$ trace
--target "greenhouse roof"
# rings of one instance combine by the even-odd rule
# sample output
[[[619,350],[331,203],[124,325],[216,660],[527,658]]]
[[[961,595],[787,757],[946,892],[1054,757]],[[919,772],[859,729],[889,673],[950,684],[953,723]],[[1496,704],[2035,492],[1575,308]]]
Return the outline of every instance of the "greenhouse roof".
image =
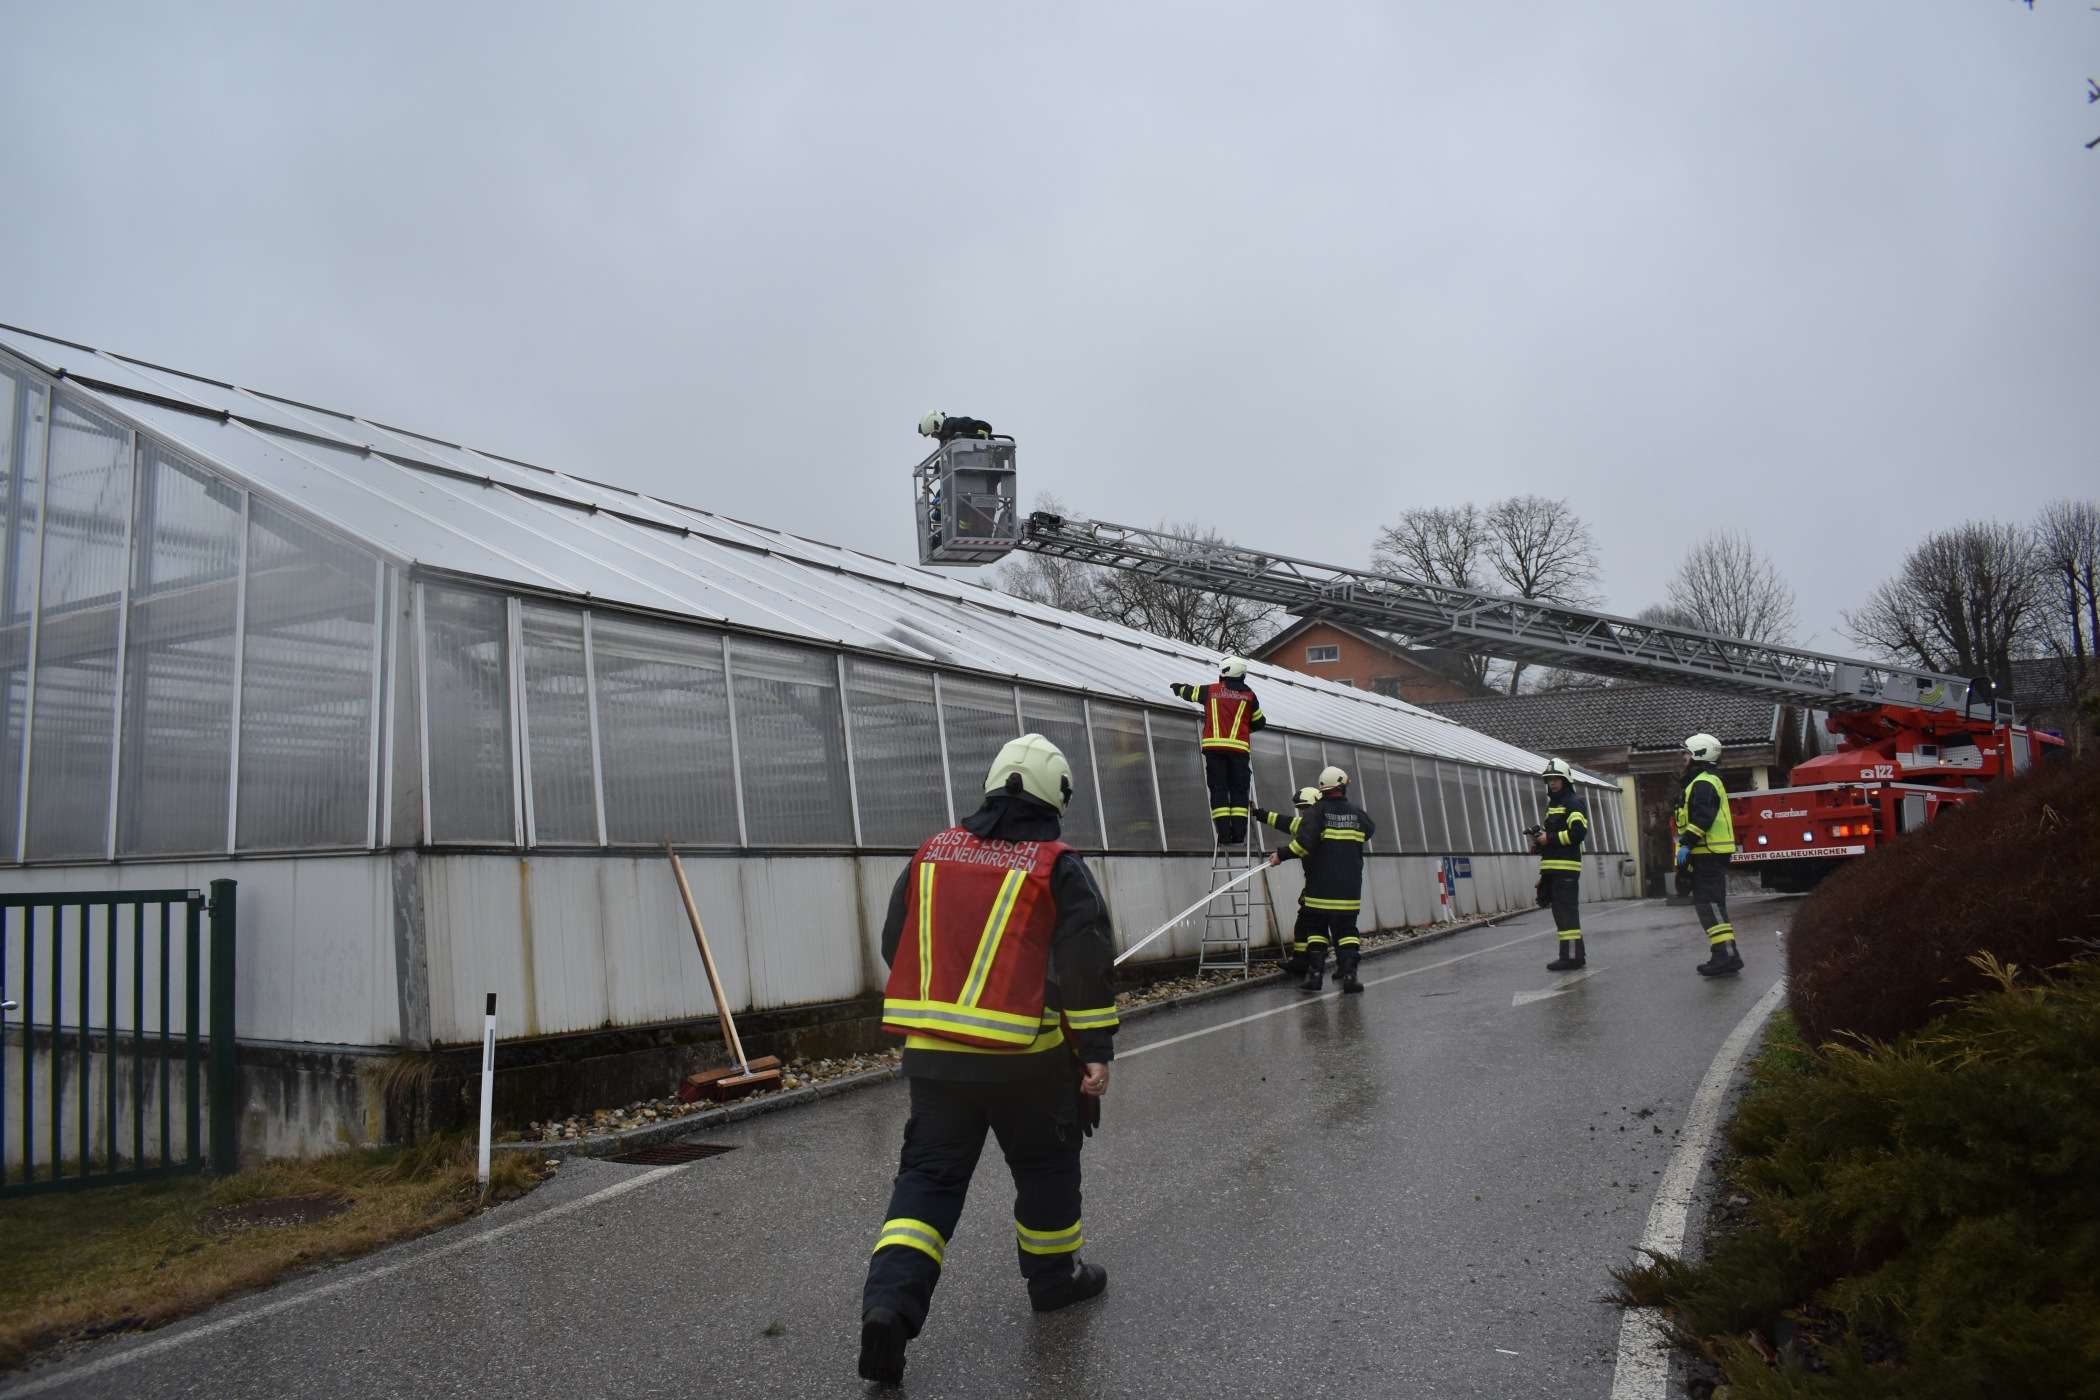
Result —
[[[1017,598],[964,579],[880,558],[396,427],[0,324],[0,347],[228,477],[406,565],[430,572],[939,666],[1158,706],[1172,682],[1205,679],[1216,660],[1215,652]],[[1541,757],[1402,701],[1255,662],[1249,669],[1271,722],[1285,729],[1533,774]]]

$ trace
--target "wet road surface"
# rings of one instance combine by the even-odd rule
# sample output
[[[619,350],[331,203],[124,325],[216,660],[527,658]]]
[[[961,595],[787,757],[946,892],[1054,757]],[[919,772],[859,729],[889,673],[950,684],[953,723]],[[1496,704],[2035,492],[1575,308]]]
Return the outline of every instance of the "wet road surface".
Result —
[[[1084,1256],[1110,1269],[1106,1298],[1050,1317],[1030,1313],[1013,1261],[1009,1180],[989,1145],[925,1332],[910,1349],[905,1394],[926,1397],[1607,1397],[1620,1316],[1604,1302],[1608,1268],[1629,1256],[1692,1094],[1725,1036],[1779,975],[1790,900],[1742,900],[1735,919],[1749,967],[1742,977],[1709,982],[1691,971],[1706,951],[1691,911],[1642,900],[1586,907],[1590,975],[1547,974],[1553,931],[1541,912],[1366,962],[1361,998],[1269,988],[1139,1020],[1123,1032],[1104,1128],[1087,1146]],[[614,1396],[854,1396],[859,1286],[900,1143],[906,1089],[900,1082],[705,1134],[738,1150],[684,1167],[652,1169],[573,1161],[545,1188],[468,1226],[239,1301],[148,1336],[115,1340],[0,1385],[0,1394],[139,1397]]]

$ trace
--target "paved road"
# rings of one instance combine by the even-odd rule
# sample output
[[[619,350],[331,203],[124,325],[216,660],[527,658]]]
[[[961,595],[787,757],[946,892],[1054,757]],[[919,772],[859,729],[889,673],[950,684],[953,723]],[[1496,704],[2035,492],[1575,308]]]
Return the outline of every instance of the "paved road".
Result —
[[[1637,901],[1586,909],[1592,974],[1550,997],[1551,925],[1538,913],[1367,963],[1364,997],[1314,999],[1277,987],[1140,1020],[1125,1032],[1105,1129],[1088,1148],[1085,1255],[1109,1267],[1112,1287],[1102,1302],[1041,1319],[1028,1311],[1012,1261],[1008,1185],[990,1149],[925,1334],[911,1347],[906,1392],[915,1397],[1607,1397],[1619,1315],[1602,1301],[1609,1266],[1629,1256],[1691,1096],[1723,1039],[1779,974],[1788,900],[1761,900],[1737,912],[1749,972],[1712,983],[1691,972],[1705,952],[1690,911]],[[57,1397],[659,1396],[854,1396],[859,1281],[893,1168],[906,1096],[898,1083],[709,1134],[737,1151],[670,1170],[573,1162],[536,1195],[467,1227],[226,1307],[148,1337],[114,1341],[15,1383]]]

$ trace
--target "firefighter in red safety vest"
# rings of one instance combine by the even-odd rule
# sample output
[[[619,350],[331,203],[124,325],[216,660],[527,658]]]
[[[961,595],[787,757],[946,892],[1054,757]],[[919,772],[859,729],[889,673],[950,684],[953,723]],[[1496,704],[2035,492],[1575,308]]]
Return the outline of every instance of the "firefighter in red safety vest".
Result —
[[[1318,776],[1319,799],[1299,821],[1298,830],[1284,850],[1272,853],[1268,864],[1279,865],[1286,856],[1303,859],[1306,883],[1302,903],[1307,914],[1306,971],[1300,990],[1316,992],[1322,989],[1329,943],[1336,949],[1337,974],[1343,993],[1360,993],[1364,989],[1357,976],[1361,945],[1359,929],[1364,858],[1376,827],[1370,815],[1347,799],[1348,776],[1340,767],[1328,766]]]
[[[1549,795],[1539,828],[1535,828],[1531,844],[1540,857],[1539,876],[1540,903],[1550,905],[1558,935],[1558,956],[1545,967],[1550,971],[1573,971],[1586,966],[1585,940],[1580,926],[1579,899],[1581,848],[1590,828],[1585,806],[1572,781],[1572,771],[1564,759],[1552,758],[1541,774]]]
[[[1016,1185],[1014,1224],[1019,1264],[1035,1311],[1051,1311],[1094,1297],[1106,1289],[1106,1270],[1082,1261],[1080,1141],[1093,1130],[1109,1080],[1118,1015],[1113,992],[1113,935],[1105,900],[1079,855],[1060,841],[1061,817],[1073,796],[1071,770],[1061,750],[1040,734],[1029,734],[1004,745],[987,774],[984,803],[971,817],[925,841],[893,889],[881,943],[890,971],[883,1002],[883,1029],[904,1037],[903,1072],[909,1083],[911,1109],[886,1218],[878,1232],[864,1288],[859,1375],[892,1386],[902,1380],[906,1345],[923,1326],[987,1131],[996,1136]]]
[[[1727,875],[1736,846],[1726,787],[1718,772],[1723,744],[1711,734],[1701,733],[1687,737],[1682,796],[1675,815],[1678,869],[1689,869],[1695,910],[1709,941],[1709,959],[1695,970],[1708,977],[1734,975],[1744,967],[1727,909]]]
[[[1324,916],[1315,916],[1307,907],[1301,890],[1291,938],[1289,955],[1281,962],[1281,970],[1292,975],[1302,975],[1306,971],[1310,937],[1324,930]],[[1299,833],[1308,810],[1321,799],[1317,787],[1308,786],[1298,790],[1294,798],[1295,815],[1287,816],[1281,812],[1259,809],[1253,811],[1252,818],[1294,838]]]
[[[1244,657],[1230,656],[1221,663],[1218,681],[1207,685],[1175,683],[1170,688],[1176,696],[1203,708],[1200,738],[1216,838],[1220,847],[1244,843],[1248,834],[1251,751],[1251,734],[1267,726],[1258,700],[1245,680],[1248,664]]]

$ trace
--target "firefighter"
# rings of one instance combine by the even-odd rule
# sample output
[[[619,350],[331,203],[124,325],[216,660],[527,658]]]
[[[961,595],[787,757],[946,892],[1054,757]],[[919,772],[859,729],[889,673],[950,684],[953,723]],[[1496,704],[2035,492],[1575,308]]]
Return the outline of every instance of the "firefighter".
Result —
[[[1243,657],[1229,656],[1221,663],[1217,682],[1206,685],[1175,683],[1170,688],[1177,697],[1203,708],[1200,740],[1217,844],[1222,847],[1245,843],[1248,831],[1251,748],[1251,734],[1267,725],[1258,700],[1245,681],[1248,663]]]
[[[1281,964],[1281,970],[1295,977],[1306,971],[1310,935],[1322,931],[1322,924],[1308,910],[1301,890],[1293,929],[1289,955]],[[1253,818],[1287,835],[1296,836],[1308,810],[1320,800],[1320,792],[1315,786],[1300,788],[1294,798],[1295,815],[1287,817],[1280,812],[1257,809],[1252,813]]]
[[[1689,869],[1695,910],[1709,940],[1710,956],[1696,971],[1708,977],[1738,974],[1744,965],[1727,911],[1727,872],[1736,847],[1727,791],[1717,769],[1723,748],[1718,738],[1701,732],[1685,739],[1686,763],[1683,773],[1683,792],[1675,814],[1678,869]]]
[[[984,803],[971,817],[925,841],[893,889],[881,944],[891,968],[883,1005],[883,1029],[905,1037],[902,1071],[909,1082],[911,1109],[887,1215],[877,1235],[864,1290],[859,1375],[882,1384],[901,1382],[906,1344],[921,1331],[988,1130],[996,1136],[1014,1180],[1018,1261],[1034,1310],[1048,1312],[1092,1298],[1106,1289],[1107,1271],[1078,1258],[1082,1241],[1080,1149],[1107,1090],[1118,1018],[1112,987],[1113,936],[1105,900],[1078,854],[1060,841],[1061,815],[1074,795],[1070,767],[1057,746],[1032,733],[1002,747],[986,778]]]
[[[1558,957],[1546,966],[1549,971],[1561,972],[1583,968],[1587,961],[1579,914],[1580,848],[1587,836],[1589,824],[1584,803],[1573,784],[1570,766],[1560,758],[1551,759],[1541,774],[1548,792],[1548,803],[1532,838],[1533,849],[1540,855],[1539,878],[1541,899],[1551,906],[1558,935]]]
[[[921,435],[934,438],[943,445],[958,438],[990,439],[993,435],[992,425],[988,421],[961,416],[950,416],[935,410],[924,415],[919,422],[918,430]]]
[[[1337,974],[1343,993],[1362,993],[1363,987],[1357,976],[1361,945],[1358,927],[1364,858],[1376,826],[1369,815],[1347,799],[1348,776],[1340,767],[1328,766],[1318,776],[1319,799],[1299,820],[1298,830],[1284,850],[1270,854],[1269,864],[1278,866],[1287,855],[1304,860],[1306,881],[1302,904],[1306,914],[1306,974],[1300,990],[1317,993],[1322,987],[1329,944],[1335,948]]]

